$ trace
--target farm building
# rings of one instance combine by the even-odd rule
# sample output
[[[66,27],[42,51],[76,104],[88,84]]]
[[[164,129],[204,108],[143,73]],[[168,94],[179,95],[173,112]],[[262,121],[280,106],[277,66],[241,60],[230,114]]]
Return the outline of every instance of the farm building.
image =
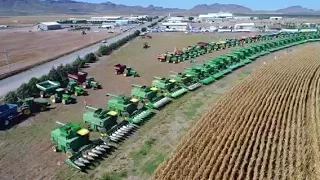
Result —
[[[254,30],[255,26],[255,24],[253,23],[238,23],[240,24],[236,24],[234,27],[234,31],[239,32],[250,32]]]
[[[46,31],[49,30],[54,30],[61,29],[61,25],[59,23],[55,22],[43,22],[37,25],[37,29]]]
[[[217,19],[217,18],[222,20],[223,19],[230,19],[234,18],[233,14],[229,13],[228,13],[218,12],[220,13],[216,13],[200,14],[199,16],[199,20],[205,22],[209,22],[211,21],[212,23],[213,19]]]
[[[233,18],[236,20],[251,20],[251,17],[249,16],[237,16]]]
[[[283,18],[281,17],[270,17],[270,20],[281,20]]]
[[[167,23],[162,23],[162,27],[163,25],[166,31],[177,32],[184,32],[188,30],[188,25],[189,27],[188,23],[179,23],[165,22]]]
[[[171,23],[179,23],[183,22],[184,18],[185,17],[169,17],[167,21]]]
[[[121,25],[125,24],[128,24],[129,20],[122,18],[124,17],[118,16],[105,16],[103,17],[91,17],[91,19],[87,20],[88,23],[93,24],[112,23]]]

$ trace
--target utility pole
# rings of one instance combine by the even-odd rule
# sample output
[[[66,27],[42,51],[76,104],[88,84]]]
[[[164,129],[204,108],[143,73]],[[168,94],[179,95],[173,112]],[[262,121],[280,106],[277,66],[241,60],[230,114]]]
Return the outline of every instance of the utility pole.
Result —
[[[5,51],[1,52],[5,54],[6,61],[5,59],[6,63],[7,61],[8,71],[11,72],[10,68],[9,59],[9,50],[8,52],[5,48],[4,50]]]

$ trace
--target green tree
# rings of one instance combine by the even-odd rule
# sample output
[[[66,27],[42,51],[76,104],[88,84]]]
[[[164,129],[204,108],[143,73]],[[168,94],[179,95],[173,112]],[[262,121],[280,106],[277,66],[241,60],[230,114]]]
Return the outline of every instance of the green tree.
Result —
[[[110,47],[104,46],[106,45],[102,45],[100,46],[98,51],[100,51],[98,52],[102,54],[100,55],[107,55],[110,51]]]
[[[16,93],[17,92],[11,91],[7,93],[4,99],[4,102],[10,104],[10,103],[13,104],[17,103],[18,99],[18,97]]]
[[[44,75],[40,77],[39,80],[41,82],[49,80],[49,76],[48,75]]]
[[[18,97],[22,99],[29,97],[31,94],[29,86],[25,83],[23,83],[17,90],[16,92]]]
[[[49,79],[53,81],[57,81],[60,82],[61,80],[60,74],[59,73],[56,69],[56,68],[53,67],[49,72],[48,75]]]
[[[34,94],[38,92],[39,90],[36,86],[36,84],[40,82],[38,78],[33,77],[33,79],[32,77],[28,83],[28,86],[31,93],[32,94]]]
[[[92,63],[97,61],[97,58],[95,54],[93,53],[89,53],[85,55],[84,59],[86,63]]]
[[[76,60],[72,63],[72,65],[78,68],[80,68],[84,67],[85,63],[85,61],[78,56]]]

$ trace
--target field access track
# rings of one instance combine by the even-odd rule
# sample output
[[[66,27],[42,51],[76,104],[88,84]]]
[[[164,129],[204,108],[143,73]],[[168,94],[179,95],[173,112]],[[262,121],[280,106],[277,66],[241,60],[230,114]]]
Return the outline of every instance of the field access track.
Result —
[[[320,46],[311,46],[298,51],[285,55],[265,65],[229,92],[205,115],[198,122],[181,141],[172,155],[158,170],[155,175],[154,179],[254,179],[317,179],[320,175],[319,163],[320,157],[319,151],[320,123],[319,115],[320,71],[320,52],[316,50]]]

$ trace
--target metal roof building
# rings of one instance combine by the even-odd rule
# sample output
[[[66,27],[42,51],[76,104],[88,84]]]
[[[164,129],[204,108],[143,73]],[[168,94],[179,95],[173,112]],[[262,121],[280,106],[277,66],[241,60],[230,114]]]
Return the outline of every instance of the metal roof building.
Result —
[[[41,22],[41,23],[37,25],[37,27],[39,30],[43,30],[45,31],[50,30],[54,30],[61,29],[61,25],[59,23],[55,22]]]

